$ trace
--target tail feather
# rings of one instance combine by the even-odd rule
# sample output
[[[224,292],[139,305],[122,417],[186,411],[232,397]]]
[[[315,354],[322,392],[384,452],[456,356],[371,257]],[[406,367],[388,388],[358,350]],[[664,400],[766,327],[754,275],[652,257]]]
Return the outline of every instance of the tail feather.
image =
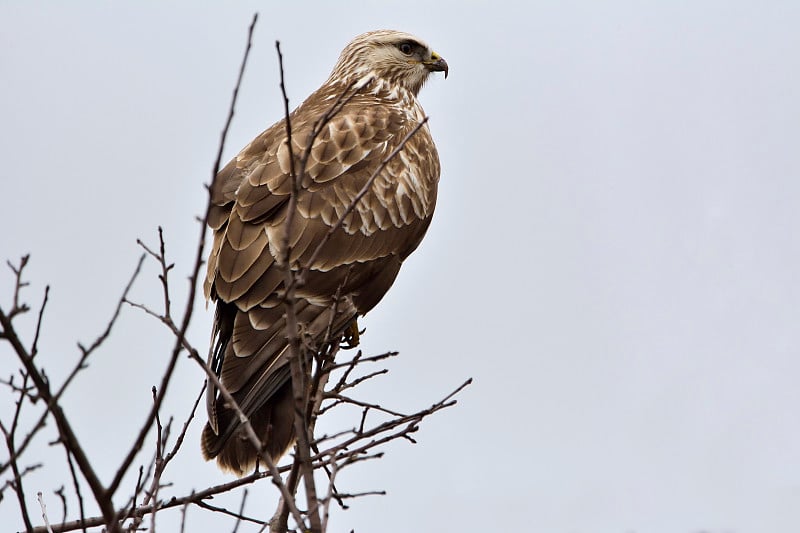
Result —
[[[251,321],[245,312],[238,309],[235,305],[219,302],[217,312],[218,331],[213,353],[222,355],[222,361],[215,369],[221,377],[222,382],[249,420],[252,428],[263,446],[263,452],[276,462],[293,444],[295,439],[293,389],[290,377],[288,342],[285,337],[286,321],[283,306],[274,307],[272,316],[265,315],[269,310],[260,308],[258,319]],[[207,461],[216,458],[219,467],[241,476],[252,470],[259,454],[235,412],[213,386],[208,386],[208,402],[209,421],[204,428],[201,440],[202,454]],[[324,343],[337,338],[358,313],[350,299],[346,298],[334,307],[329,304],[320,305],[299,297],[296,311],[304,346],[310,345],[318,349]],[[260,346],[253,346],[253,338],[262,340]],[[238,336],[248,337],[247,343],[237,341]]]
[[[218,435],[207,422],[203,431],[201,443],[203,456],[207,461],[216,458],[219,468],[233,473],[240,477],[255,469],[258,453],[247,434],[246,429],[236,419],[234,411],[224,406],[224,399],[220,398],[217,402],[217,411],[220,417],[220,428],[231,428]],[[291,381],[287,381],[266,403],[248,417],[255,434],[265,446],[263,452],[276,462],[294,443],[295,437],[293,411],[293,398]]]

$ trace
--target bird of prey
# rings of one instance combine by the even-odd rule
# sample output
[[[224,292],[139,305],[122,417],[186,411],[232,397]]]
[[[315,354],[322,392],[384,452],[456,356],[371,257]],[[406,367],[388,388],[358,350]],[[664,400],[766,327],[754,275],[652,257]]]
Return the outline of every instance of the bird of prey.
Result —
[[[304,283],[296,288],[296,315],[305,345],[321,344],[351,329],[356,318],[372,309],[392,285],[404,260],[417,248],[432,219],[441,165],[434,145],[417,96],[431,72],[448,72],[448,63],[419,38],[399,31],[381,30],[359,35],[344,48],[328,80],[290,114],[291,151],[284,119],[259,135],[217,174],[211,188],[210,226],[214,235],[204,287],[206,298],[217,303],[209,363],[246,416],[263,444],[262,451],[277,461],[294,442],[294,410],[284,296],[286,271],[281,262],[287,243],[290,249],[289,267],[296,272],[307,268]],[[209,385],[207,401],[209,419],[202,435],[202,452],[207,461],[215,457],[220,467],[241,476],[255,467],[258,452],[247,438],[238,416],[213,385]],[[298,180],[295,210],[290,214],[293,174],[299,171],[304,154],[308,159]],[[305,155],[314,126],[322,126]],[[360,199],[356,197],[372,176],[372,183]],[[342,219],[338,229],[325,236]],[[328,113],[330,120],[319,122]]]

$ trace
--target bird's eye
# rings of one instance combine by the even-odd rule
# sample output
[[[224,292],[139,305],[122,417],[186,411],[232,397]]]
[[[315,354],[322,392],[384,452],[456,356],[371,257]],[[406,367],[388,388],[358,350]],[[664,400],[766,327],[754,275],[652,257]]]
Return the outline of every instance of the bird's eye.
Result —
[[[401,52],[406,55],[410,55],[412,53],[413,49],[412,43],[404,42],[398,45],[398,47]]]

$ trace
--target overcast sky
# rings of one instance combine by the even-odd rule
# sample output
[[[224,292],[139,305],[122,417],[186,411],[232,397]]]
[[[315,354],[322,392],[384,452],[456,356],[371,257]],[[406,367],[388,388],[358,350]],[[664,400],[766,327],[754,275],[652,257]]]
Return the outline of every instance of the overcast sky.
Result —
[[[274,41],[281,40],[291,103],[296,106],[326,78],[342,47],[356,34],[383,27],[410,31],[428,42],[450,63],[450,78],[435,77],[420,93],[443,164],[438,207],[430,231],[383,302],[363,320],[365,352],[401,351],[388,376],[362,389],[363,398],[406,411],[425,407],[471,376],[475,381],[455,407],[423,423],[416,447],[405,442],[390,446],[384,459],[355,467],[341,477],[341,491],[386,489],[389,495],[354,501],[351,510],[334,512],[332,531],[545,531],[555,533],[698,532],[774,533],[800,531],[800,239],[800,63],[800,3],[719,1],[499,2],[340,2],[245,2],[45,3],[0,1],[0,251],[3,261],[31,253],[26,298],[38,305],[45,284],[52,285],[38,361],[56,381],[77,357],[76,341],[89,342],[103,329],[140,253],[135,238],[154,244],[163,225],[174,270],[175,302],[183,302],[208,181],[253,12],[260,12],[255,42],[225,153],[226,160],[282,115]],[[173,341],[161,325],[128,308],[110,340],[65,399],[65,407],[107,482],[150,403],[150,388],[160,375]],[[230,479],[199,456],[200,415],[171,474],[175,496]],[[53,469],[30,476],[26,485],[31,506],[40,490],[54,510],[60,506],[51,491],[68,482],[61,450],[37,450]],[[183,359],[162,415],[184,416],[204,379],[199,369]],[[278,493],[266,481],[252,490],[248,512],[269,517]],[[160,288],[151,264],[136,283],[133,298],[158,307]],[[230,522],[195,508],[188,515],[189,532],[228,530]],[[200,306],[189,334],[196,346],[206,347],[213,313]],[[0,523],[20,527],[16,501],[8,495],[0,504]],[[1,270],[0,301],[7,310],[13,277]],[[5,374],[14,368],[9,346],[0,344]],[[331,428],[354,423],[333,418]],[[33,316],[19,322],[30,332]]]

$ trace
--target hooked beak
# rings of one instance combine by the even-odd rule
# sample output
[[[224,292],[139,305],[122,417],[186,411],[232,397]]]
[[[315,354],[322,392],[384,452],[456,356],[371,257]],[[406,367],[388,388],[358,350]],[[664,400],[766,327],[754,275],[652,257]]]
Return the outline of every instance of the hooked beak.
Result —
[[[447,78],[449,72],[449,68],[447,62],[440,56],[436,52],[432,52],[430,60],[422,62],[430,72],[444,72],[445,78]]]

